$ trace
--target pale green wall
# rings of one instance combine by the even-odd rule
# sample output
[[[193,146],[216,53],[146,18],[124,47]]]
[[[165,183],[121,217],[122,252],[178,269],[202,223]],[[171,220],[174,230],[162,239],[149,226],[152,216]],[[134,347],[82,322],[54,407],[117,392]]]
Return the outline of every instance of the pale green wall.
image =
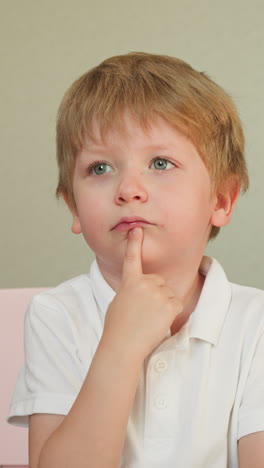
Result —
[[[0,7],[1,92],[0,103],[1,155],[1,181],[0,185],[1,217],[0,287],[49,286],[88,270],[92,255],[87,249],[81,237],[71,234],[69,216],[62,202],[57,202],[54,197],[56,177],[54,131],[57,108],[64,92],[74,79],[106,57],[131,51],[145,51],[173,55],[190,62],[194,67],[207,72],[232,95],[239,109],[245,127],[248,161],[251,178],[250,192],[241,199],[233,221],[207,250],[222,262],[231,280],[264,288],[263,212],[264,192],[263,176],[264,172],[263,150],[264,108],[264,4],[262,0],[224,0],[220,1],[208,0],[129,0],[95,0],[44,0],[1,0]]]

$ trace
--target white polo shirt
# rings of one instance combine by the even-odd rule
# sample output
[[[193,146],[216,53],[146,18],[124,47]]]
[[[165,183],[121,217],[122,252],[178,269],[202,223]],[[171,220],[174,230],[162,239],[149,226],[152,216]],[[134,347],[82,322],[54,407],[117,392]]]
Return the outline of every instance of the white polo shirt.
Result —
[[[181,331],[160,344],[145,361],[139,381],[128,425],[121,468],[238,468],[237,441],[246,434],[264,430],[264,292],[259,290],[229,283],[222,268],[216,260],[204,256],[200,270],[206,277],[197,307]],[[35,413],[51,413],[67,415],[82,385],[102,334],[105,312],[115,293],[101,275],[95,260],[88,275],[81,275],[35,297],[27,311],[25,321],[25,364],[20,373],[11,403],[8,420],[11,424],[28,425],[28,415]]]

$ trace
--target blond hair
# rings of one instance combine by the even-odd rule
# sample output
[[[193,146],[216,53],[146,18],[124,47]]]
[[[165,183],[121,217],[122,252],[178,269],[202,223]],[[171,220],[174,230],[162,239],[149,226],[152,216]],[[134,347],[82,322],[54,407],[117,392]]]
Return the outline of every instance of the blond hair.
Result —
[[[59,108],[57,122],[57,159],[59,171],[59,179],[56,192],[57,196],[65,194],[74,207],[75,203],[72,187],[72,181],[76,155],[82,149],[86,135],[93,138],[92,123],[95,119],[103,136],[106,130],[117,127],[122,131],[122,119],[125,109],[146,129],[156,115],[161,116],[191,139],[208,169],[212,182],[213,190],[216,190],[231,177],[235,177],[244,192],[248,187],[248,177],[244,153],[244,138],[241,123],[233,101],[224,90],[210,79],[205,73],[194,70],[190,65],[179,59],[162,55],[136,52],[109,58],[77,79],[67,91]],[[210,235],[211,239],[218,233],[219,228],[213,227]]]

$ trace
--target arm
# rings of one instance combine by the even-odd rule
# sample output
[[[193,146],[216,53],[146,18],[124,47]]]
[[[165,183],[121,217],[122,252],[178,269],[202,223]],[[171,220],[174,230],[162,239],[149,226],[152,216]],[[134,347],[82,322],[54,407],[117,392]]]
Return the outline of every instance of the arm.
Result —
[[[258,432],[250,434],[241,438],[238,445],[239,459],[239,468],[264,468],[264,431],[260,431],[262,432]]]
[[[65,416],[53,414],[37,414],[32,414],[29,418],[29,466],[32,468],[38,466],[38,462],[41,449],[48,439],[52,433],[56,430],[63,420]]]
[[[143,233],[141,229],[129,234],[126,255],[124,260],[122,285],[107,311],[103,335],[81,390],[69,414],[60,420],[56,429],[53,417],[49,419],[49,430],[41,434],[41,427],[37,428],[39,442],[35,448],[32,441],[30,448],[32,463],[29,468],[65,468],[75,466],[79,468],[117,468],[120,462],[127,424],[144,358],[162,341],[176,316],[183,308],[162,278],[155,275],[143,275],[141,263],[141,248]]]
[[[51,468],[61,466],[65,468],[75,466],[79,468],[83,467],[104,468],[117,467],[120,460],[128,418],[134,395],[142,363],[140,359],[133,359],[132,355],[115,347],[111,348],[102,338],[95,355],[86,379],[76,401],[68,415],[59,426],[45,444],[40,454],[39,468]]]
[[[263,371],[264,339],[263,326],[261,321],[259,331],[256,338],[256,342],[253,348],[254,351],[253,356],[250,360],[250,367],[247,378],[239,411],[238,451],[239,463],[239,468],[260,468],[264,467],[264,375]],[[260,309],[260,317],[263,317],[263,307],[261,298]],[[251,342],[253,343],[253,336]]]

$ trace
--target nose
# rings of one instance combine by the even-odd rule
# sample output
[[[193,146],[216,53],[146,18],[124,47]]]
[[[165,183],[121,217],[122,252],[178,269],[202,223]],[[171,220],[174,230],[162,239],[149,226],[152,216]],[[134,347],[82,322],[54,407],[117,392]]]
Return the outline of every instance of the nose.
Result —
[[[143,203],[145,203],[148,199],[148,194],[147,190],[146,185],[143,180],[143,178],[140,174],[136,175],[134,174],[132,175],[128,175],[122,178],[117,188],[115,198],[115,202],[119,205],[126,203],[129,203],[133,201],[137,201]]]

